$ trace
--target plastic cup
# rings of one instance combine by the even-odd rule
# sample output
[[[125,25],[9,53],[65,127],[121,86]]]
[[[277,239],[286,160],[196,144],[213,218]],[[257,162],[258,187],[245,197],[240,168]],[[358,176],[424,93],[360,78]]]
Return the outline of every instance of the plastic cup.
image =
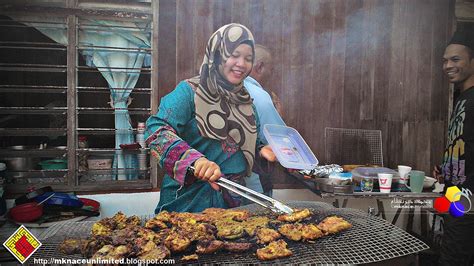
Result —
[[[378,178],[379,182],[380,192],[385,193],[390,193],[391,191],[391,187],[393,178],[393,174],[385,173],[378,173]]]
[[[373,178],[371,177],[362,177],[360,184],[361,190],[363,192],[372,192],[373,188]]]
[[[399,184],[407,184],[408,182],[408,176],[409,172],[413,169],[411,167],[403,165],[398,165],[398,172],[400,176]]]

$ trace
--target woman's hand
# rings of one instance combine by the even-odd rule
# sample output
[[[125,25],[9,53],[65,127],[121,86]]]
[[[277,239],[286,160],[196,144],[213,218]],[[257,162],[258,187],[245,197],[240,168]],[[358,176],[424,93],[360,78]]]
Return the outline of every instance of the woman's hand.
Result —
[[[267,160],[267,161],[271,162],[275,162],[277,160],[275,155],[273,151],[269,145],[265,145],[260,151],[260,156],[261,156]]]
[[[220,178],[222,174],[220,168],[216,163],[209,160],[204,157],[203,157],[201,158],[200,158],[194,162],[194,174],[197,178],[201,180],[210,182],[212,188],[216,190],[219,190],[219,186],[213,182],[217,181]]]

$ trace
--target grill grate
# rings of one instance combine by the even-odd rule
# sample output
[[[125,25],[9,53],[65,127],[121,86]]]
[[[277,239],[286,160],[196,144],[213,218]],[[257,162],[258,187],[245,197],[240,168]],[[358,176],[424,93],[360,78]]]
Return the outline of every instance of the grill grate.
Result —
[[[371,164],[383,166],[382,137],[381,130],[352,129],[340,128],[330,128],[328,126],[325,130],[325,139],[326,161],[328,163],[336,163],[341,165],[350,164]]]
[[[335,235],[327,236],[317,240],[313,243],[303,243],[286,240],[294,255],[287,258],[271,261],[267,263],[306,263],[329,264],[357,264],[377,262],[413,254],[429,248],[426,244],[399,228],[380,218],[355,209],[337,209],[328,204],[319,202],[308,202],[297,201],[287,204],[295,208],[311,208],[317,221],[331,215],[337,215],[351,222],[353,226],[350,230]],[[40,240],[44,245],[29,259],[38,258],[46,259],[51,258],[83,258],[79,255],[67,256],[58,252],[57,248],[62,241],[67,238],[88,238],[93,221],[66,223],[52,227],[40,236]],[[211,255],[199,255],[199,264],[227,263],[231,264],[266,263],[258,260],[254,251],[241,254],[234,254],[223,252]],[[255,213],[265,213],[264,209],[257,205],[253,204],[243,207]],[[182,255],[181,254],[173,257],[178,264]]]

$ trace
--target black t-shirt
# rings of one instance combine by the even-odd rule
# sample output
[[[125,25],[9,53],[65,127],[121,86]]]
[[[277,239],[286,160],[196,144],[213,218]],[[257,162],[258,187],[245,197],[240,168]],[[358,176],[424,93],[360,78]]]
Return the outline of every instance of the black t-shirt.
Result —
[[[456,100],[448,128],[447,144],[444,154],[442,168],[442,172],[445,178],[446,188],[450,186],[455,185],[461,188],[465,188],[470,189],[474,194],[474,88],[473,86],[460,94]]]

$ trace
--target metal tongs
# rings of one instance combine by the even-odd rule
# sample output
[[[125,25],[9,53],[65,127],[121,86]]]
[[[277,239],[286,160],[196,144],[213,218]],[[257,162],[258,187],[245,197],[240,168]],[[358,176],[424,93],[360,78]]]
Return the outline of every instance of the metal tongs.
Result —
[[[222,187],[227,189],[260,205],[271,210],[276,213],[292,214],[294,211],[292,208],[284,204],[283,203],[265,195],[250,189],[246,187],[222,177],[215,182]],[[193,173],[195,169],[192,165],[187,168]]]

